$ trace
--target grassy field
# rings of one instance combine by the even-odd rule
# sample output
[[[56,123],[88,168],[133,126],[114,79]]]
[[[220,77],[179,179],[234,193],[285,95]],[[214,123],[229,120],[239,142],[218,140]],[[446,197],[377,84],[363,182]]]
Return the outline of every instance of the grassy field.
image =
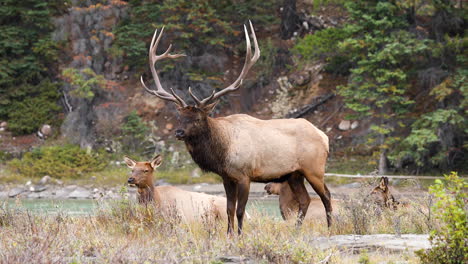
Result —
[[[388,263],[399,261],[406,263],[418,263],[417,258],[410,252],[354,252],[337,248],[320,249],[312,243],[316,237],[341,234],[414,233],[427,233],[434,224],[424,209],[425,200],[413,201],[414,207],[401,209],[396,211],[378,209],[373,203],[363,202],[362,197],[355,196],[343,203],[341,209],[335,212],[334,225],[331,230],[326,229],[325,219],[306,221],[301,228],[296,228],[294,222],[281,221],[254,211],[250,213],[252,217],[246,220],[243,236],[226,237],[226,222],[219,223],[210,218],[198,223],[182,223],[176,215],[163,215],[154,207],[143,207],[124,199],[101,204],[94,215],[82,217],[72,217],[65,214],[33,214],[27,211],[12,209],[4,206],[0,208],[0,263],[222,263],[223,257],[234,256],[248,259],[256,263],[325,263],[320,261],[329,260],[326,263]],[[417,207],[423,210],[413,210]]]

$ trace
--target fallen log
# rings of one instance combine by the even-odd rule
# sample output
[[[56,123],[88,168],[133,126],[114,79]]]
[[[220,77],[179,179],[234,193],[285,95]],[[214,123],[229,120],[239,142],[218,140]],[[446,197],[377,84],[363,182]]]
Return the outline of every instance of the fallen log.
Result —
[[[309,104],[296,111],[288,113],[285,117],[288,118],[299,118],[314,110],[319,106],[323,104],[327,101],[335,96],[335,94],[334,93],[330,93],[328,94],[316,97],[311,101],[313,102]]]

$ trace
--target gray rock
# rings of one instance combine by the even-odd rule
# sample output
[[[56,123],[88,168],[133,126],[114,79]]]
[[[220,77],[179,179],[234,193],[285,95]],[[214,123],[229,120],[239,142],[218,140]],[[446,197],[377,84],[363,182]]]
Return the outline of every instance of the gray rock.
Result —
[[[68,198],[75,199],[86,199],[91,198],[92,194],[90,191],[84,188],[80,187],[78,187],[72,192],[68,195]]]
[[[63,181],[59,180],[60,179],[55,179],[55,183],[58,185],[63,185]]]
[[[377,234],[373,235],[339,235],[327,237],[317,237],[312,242],[312,246],[316,246],[322,249],[331,248],[339,248],[344,249],[351,248],[355,250],[364,249],[386,250],[394,252],[398,251],[402,252],[407,251],[412,251],[429,248],[430,247],[430,243],[428,239],[428,235],[405,234],[400,236],[389,234]]]
[[[41,198],[41,193],[35,192],[31,192],[27,194],[27,198],[30,199],[37,199]]]
[[[27,191],[25,189],[20,187],[16,187],[16,188],[11,189],[8,194],[8,197],[12,198],[16,197],[21,194]]]
[[[34,185],[36,186],[32,186],[28,189],[32,192],[42,192],[46,190],[47,188],[47,186],[43,185]]]
[[[351,122],[348,120],[343,120],[339,123],[338,128],[339,129],[343,131],[349,130],[351,127]]]
[[[293,85],[301,86],[306,84],[310,82],[311,80],[311,75],[309,71],[303,71],[303,72],[292,74],[293,75],[289,76],[290,80]]]
[[[40,185],[44,185],[50,182],[52,178],[48,175],[47,175],[43,177],[42,177],[40,181],[37,183]]]
[[[54,192],[51,193],[54,195],[54,198],[60,198],[60,199],[64,198],[68,198],[68,196],[72,191],[64,189],[60,189]]]
[[[1,191],[0,194],[0,199],[7,198],[8,198],[8,192],[4,191]]]
[[[359,126],[359,122],[358,121],[354,121],[351,123],[351,127],[350,127],[352,130],[357,128]]]
[[[63,188],[61,188],[51,194],[55,194],[55,198],[68,198],[69,194],[73,192],[78,187],[75,185],[70,185]]]

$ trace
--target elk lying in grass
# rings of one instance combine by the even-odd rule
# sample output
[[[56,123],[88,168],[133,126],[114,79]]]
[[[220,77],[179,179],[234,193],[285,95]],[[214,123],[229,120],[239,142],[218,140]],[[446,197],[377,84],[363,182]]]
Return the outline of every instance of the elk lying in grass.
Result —
[[[379,185],[374,188],[370,193],[372,197],[376,198],[376,201],[378,205],[395,210],[399,207],[403,205],[405,205],[398,201],[397,201],[391,193],[390,191],[389,184],[388,186],[389,181],[387,177],[382,177],[379,182]]]
[[[251,182],[262,182],[287,181],[293,191],[296,195],[299,203],[299,210],[298,225],[300,225],[308,209],[310,199],[304,184],[304,178],[309,182],[320,197],[327,213],[327,222],[330,227],[332,210],[330,193],[324,181],[325,164],[328,156],[328,137],[320,130],[305,119],[288,119],[262,120],[243,114],[230,115],[225,117],[213,118],[208,116],[217,103],[220,97],[238,90],[249,70],[259,58],[260,52],[253,27],[250,22],[250,28],[252,33],[255,50],[252,56],[251,45],[247,29],[244,25],[247,49],[245,63],[238,78],[230,85],[218,92],[214,92],[208,97],[202,100],[198,99],[189,88],[189,94],[197,104],[189,107],[171,88],[170,93],[163,89],[155,68],[155,63],[159,60],[166,58],[174,59],[185,55],[179,54],[170,54],[171,45],[162,55],[156,55],[156,49],[164,31],[158,37],[156,30],[151,43],[149,53],[150,68],[155,82],[156,90],[149,89],[141,79],[142,84],[146,91],[161,99],[176,103],[180,121],[175,133],[176,139],[183,140],[191,156],[201,169],[216,173],[222,177],[227,199],[228,233],[233,233],[234,227],[234,216],[236,212],[238,223],[238,234],[242,231],[243,220]]]
[[[270,195],[279,195],[279,204],[281,215],[284,220],[288,220],[297,217],[299,210],[299,202],[296,196],[292,191],[288,183],[287,182],[277,183],[272,182],[265,185],[265,191]],[[305,218],[308,219],[316,219],[325,216],[325,212],[321,208],[320,200],[316,198],[311,198],[311,203],[310,201],[308,212]],[[337,200],[332,199],[332,206],[336,209],[339,204]]]
[[[176,210],[176,214],[186,221],[200,220],[206,217],[213,217],[216,219],[226,219],[226,199],[223,197],[214,196],[206,194],[186,191],[173,186],[159,186],[155,187],[153,183],[153,172],[162,162],[162,156],[158,155],[149,162],[137,162],[126,156],[125,155],[124,159],[128,167],[132,169],[131,175],[128,179],[128,183],[134,185],[138,188],[138,202],[141,204],[148,204],[154,202],[161,210]]]

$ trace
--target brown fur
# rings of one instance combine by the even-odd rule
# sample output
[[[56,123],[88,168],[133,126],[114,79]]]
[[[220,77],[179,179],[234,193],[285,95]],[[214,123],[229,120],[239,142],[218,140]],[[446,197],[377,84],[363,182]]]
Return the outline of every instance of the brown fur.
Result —
[[[292,191],[288,183],[286,181],[281,183],[269,183],[265,186],[265,190],[268,194],[273,195],[279,195],[279,205],[281,214],[284,220],[288,220],[296,218],[299,212],[299,202],[297,198]],[[321,208],[321,202],[319,198],[311,198],[307,215],[306,214],[305,219],[317,219],[322,218],[326,216],[326,212]],[[336,209],[339,204],[338,200],[332,200],[332,206]]]
[[[133,170],[128,182],[137,186],[138,200],[141,204],[155,203],[162,211],[171,211],[176,210],[176,214],[186,221],[190,221],[201,220],[207,217],[213,217],[216,219],[227,219],[226,208],[226,198],[206,194],[186,191],[173,186],[162,186],[154,187],[153,180],[153,170],[161,164],[161,158],[158,154],[151,162],[136,162],[125,156],[127,166]]]
[[[247,115],[233,115],[225,117],[215,118],[209,117],[207,113],[195,107],[189,106],[179,110],[180,117],[180,130],[184,130],[184,136],[179,138],[184,141],[193,159],[202,169],[219,174],[223,178],[228,204],[228,218],[236,212],[241,231],[243,213],[248,197],[250,182],[270,182],[287,180],[297,197],[300,211],[298,222],[300,224],[308,209],[310,198],[305,188],[303,179],[306,178],[320,197],[327,213],[327,221],[330,226],[332,208],[329,191],[324,182],[325,165],[328,154],[328,137],[305,119],[260,120]],[[228,232],[232,232],[233,220],[228,222]]]

